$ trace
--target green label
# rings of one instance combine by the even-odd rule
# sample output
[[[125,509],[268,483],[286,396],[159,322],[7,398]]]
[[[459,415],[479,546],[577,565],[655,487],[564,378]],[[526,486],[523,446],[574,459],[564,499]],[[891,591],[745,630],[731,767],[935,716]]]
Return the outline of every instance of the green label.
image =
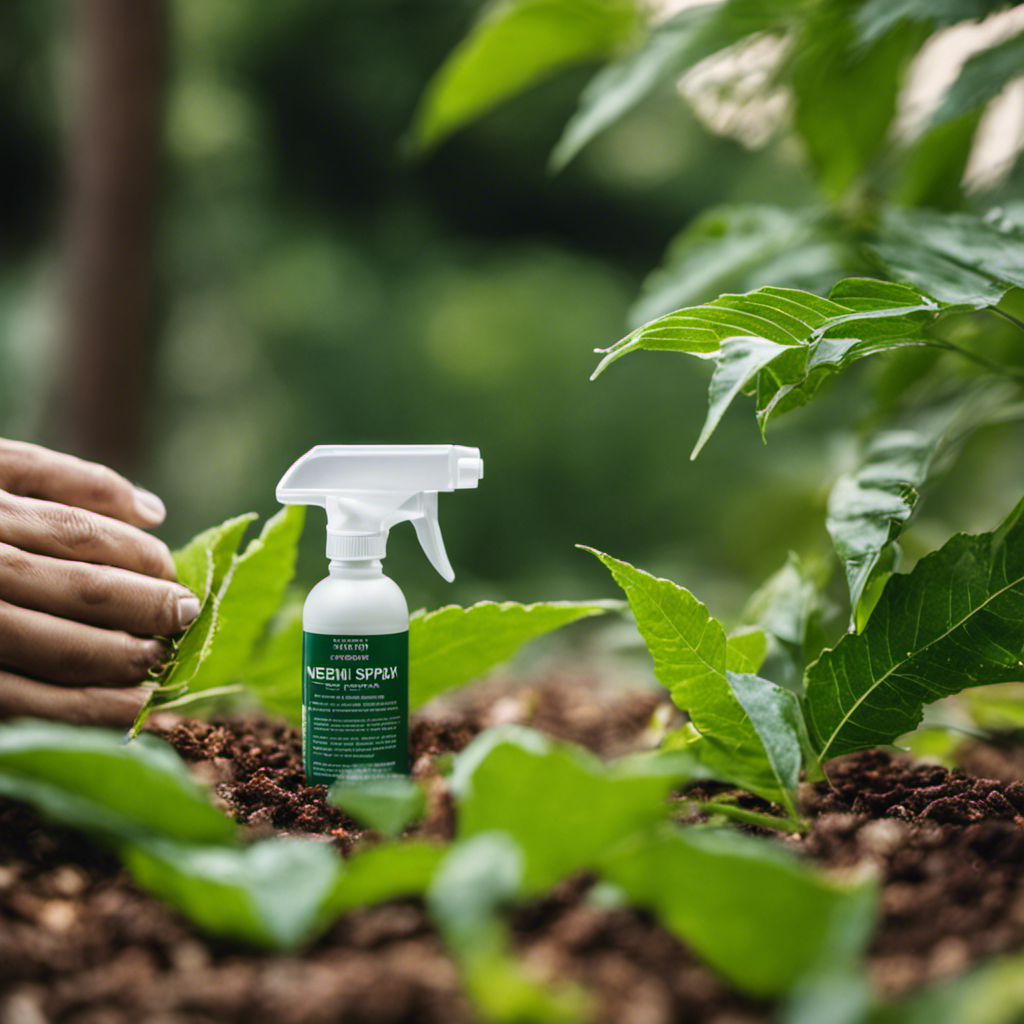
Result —
[[[408,773],[408,631],[402,633],[352,637],[303,632],[303,753],[307,784],[331,784],[343,773],[387,774]]]

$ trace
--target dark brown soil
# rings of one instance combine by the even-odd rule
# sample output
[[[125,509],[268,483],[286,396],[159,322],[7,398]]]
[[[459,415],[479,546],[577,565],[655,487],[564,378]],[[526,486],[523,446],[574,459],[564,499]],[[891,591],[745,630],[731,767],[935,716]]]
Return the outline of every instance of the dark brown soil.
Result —
[[[474,1020],[452,964],[419,905],[410,900],[348,914],[311,949],[300,955],[257,953],[203,937],[177,915],[137,890],[115,861],[74,834],[42,824],[31,810],[0,801],[0,1024],[263,1024],[370,1024],[460,1024]],[[1017,748],[991,752],[976,745],[965,753],[965,764],[998,766],[997,781],[910,763],[876,751],[831,763],[831,786],[807,787],[804,801],[814,819],[810,834],[780,840],[825,866],[877,873],[882,887],[881,918],[869,962],[879,990],[891,996],[961,971],[984,956],[1024,948],[1024,783],[1013,777]],[[763,1024],[772,1011],[733,992],[645,914],[600,908],[588,900],[591,880],[577,877],[515,915],[512,932],[519,954],[537,978],[573,980],[591,992],[600,1024]],[[536,684],[479,689],[461,705],[434,712],[412,724],[413,772],[427,783],[431,807],[419,833],[440,839],[450,837],[455,821],[435,759],[463,748],[480,729],[504,721],[522,721],[610,756],[657,742],[650,723],[663,698],[648,691],[603,690],[570,675]],[[222,807],[253,834],[307,833],[330,837],[342,854],[373,838],[324,801],[324,788],[304,785],[298,734],[280,723],[232,718],[209,723],[163,719],[154,726],[210,785]]]

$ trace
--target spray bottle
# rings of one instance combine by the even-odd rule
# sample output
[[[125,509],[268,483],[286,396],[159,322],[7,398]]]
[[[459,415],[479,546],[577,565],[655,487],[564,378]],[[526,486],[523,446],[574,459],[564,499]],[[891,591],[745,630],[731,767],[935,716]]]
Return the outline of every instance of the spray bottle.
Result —
[[[400,588],[381,571],[389,529],[397,523],[411,520],[424,553],[440,575],[450,582],[455,578],[438,527],[437,492],[477,486],[484,473],[479,449],[450,445],[319,445],[292,464],[277,486],[276,497],[283,504],[317,505],[326,508],[329,575],[311,590],[303,610],[302,730],[304,766],[308,784],[332,784],[340,775],[408,773],[408,606]]]

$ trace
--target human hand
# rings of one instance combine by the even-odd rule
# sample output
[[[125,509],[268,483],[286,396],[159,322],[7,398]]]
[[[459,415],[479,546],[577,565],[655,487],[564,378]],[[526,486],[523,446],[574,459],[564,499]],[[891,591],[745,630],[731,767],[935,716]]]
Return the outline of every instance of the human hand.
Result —
[[[170,650],[160,639],[182,631],[200,612],[199,600],[178,583],[168,546],[138,528],[157,526],[165,517],[164,505],[153,495],[138,489],[109,468],[29,444],[0,439],[0,719],[21,715],[61,719],[84,724],[129,725],[143,705],[147,691],[138,684],[166,661]]]

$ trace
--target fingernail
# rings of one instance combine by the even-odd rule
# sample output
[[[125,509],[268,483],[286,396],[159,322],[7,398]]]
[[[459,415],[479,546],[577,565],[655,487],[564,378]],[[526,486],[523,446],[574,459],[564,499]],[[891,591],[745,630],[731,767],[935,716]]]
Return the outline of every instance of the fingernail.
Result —
[[[183,629],[196,619],[200,612],[201,607],[199,599],[195,596],[191,594],[180,598],[178,602],[178,609],[179,627]]]
[[[151,492],[135,485],[134,490],[135,508],[137,513],[147,524],[155,526],[163,522],[166,516],[166,509],[161,499]]]

